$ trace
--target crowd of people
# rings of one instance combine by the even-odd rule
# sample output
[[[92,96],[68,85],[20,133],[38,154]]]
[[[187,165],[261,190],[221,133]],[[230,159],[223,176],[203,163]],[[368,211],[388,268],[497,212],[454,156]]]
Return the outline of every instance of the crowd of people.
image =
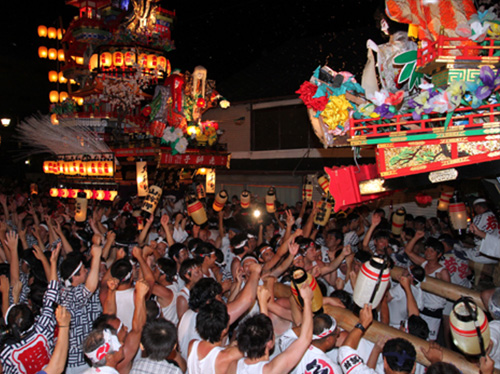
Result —
[[[449,321],[454,301],[421,289],[427,276],[464,287],[477,289],[484,279],[495,279],[493,270],[500,256],[499,226],[487,200],[479,197],[473,201],[473,218],[467,234],[459,236],[452,228],[446,214],[434,217],[407,215],[400,235],[391,232],[392,211],[363,205],[333,215],[323,227],[314,223],[320,206],[316,202],[299,201],[293,207],[276,203],[276,212],[266,213],[265,203],[253,201],[250,208],[243,209],[235,195],[219,212],[213,210],[212,199],[202,199],[209,220],[199,227],[187,214],[184,200],[164,196],[151,216],[141,210],[143,198],[133,196],[106,203],[89,200],[87,218],[82,222],[75,222],[75,202],[71,199],[50,198],[43,190],[33,195],[18,186],[0,193],[0,286],[3,316],[0,360],[3,373],[66,373],[70,374],[89,373],[151,374],[168,373],[386,373],[456,373],[462,369],[443,359],[443,349],[458,350],[451,339]],[[352,297],[363,264],[378,255],[390,266],[404,268],[400,276],[392,281],[376,309],[368,304],[357,306]],[[466,357],[484,374],[500,368],[500,293],[487,286],[482,293],[490,328],[490,345],[482,357]],[[427,368],[417,362],[417,349],[408,339],[387,336],[374,343],[364,337],[373,320],[432,343],[421,352],[430,364]],[[313,307],[316,286],[321,290],[323,306],[342,308],[359,317],[359,323],[342,329],[334,316]],[[294,271],[300,267],[318,282],[294,283]],[[292,282],[296,288],[295,295],[289,295]],[[258,217],[251,214],[256,208],[263,213]]]

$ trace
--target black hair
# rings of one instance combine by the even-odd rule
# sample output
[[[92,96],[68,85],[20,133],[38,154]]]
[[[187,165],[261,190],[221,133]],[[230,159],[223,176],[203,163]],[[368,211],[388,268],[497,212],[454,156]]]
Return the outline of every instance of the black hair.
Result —
[[[241,254],[245,251],[243,247],[248,246],[248,238],[246,233],[242,233],[235,235],[230,241],[230,243],[232,252],[236,255],[240,255]],[[245,244],[238,248],[236,248],[236,246],[240,246],[243,242],[245,242]]]
[[[170,354],[174,348],[177,341],[177,330],[174,324],[171,322],[162,318],[160,318],[155,320],[146,322],[141,335],[141,343],[147,358],[156,361],[161,361],[166,359]]]
[[[380,229],[376,231],[373,236],[373,240],[381,239],[385,239],[389,240],[390,238],[390,232],[386,230]]]
[[[190,308],[195,311],[198,310],[202,306],[213,300],[222,293],[222,287],[215,279],[211,278],[202,278],[195,284],[191,290],[188,303]]]
[[[334,297],[339,299],[344,305],[347,310],[352,310],[353,302],[352,297],[347,291],[343,290],[336,290],[331,293],[330,297]]]
[[[189,252],[192,252],[196,250],[199,245],[204,242],[200,239],[198,238],[194,238],[190,240],[189,240],[188,244],[188,248]]]
[[[10,330],[11,336],[16,343],[22,340],[25,333],[28,329],[34,325],[35,319],[34,315],[31,309],[25,304],[20,304],[13,306],[8,315],[7,324]]]
[[[434,363],[427,367],[426,374],[462,374],[462,373],[457,367],[450,363],[442,362],[438,362]]]
[[[73,280],[69,279],[71,275],[76,269],[79,265],[81,261],[82,263],[83,258],[81,254],[76,252],[70,252],[66,257],[61,263],[59,269],[62,279],[71,281]],[[79,275],[79,272],[76,274],[75,275]]]
[[[322,333],[325,329],[328,329],[332,327],[332,318],[330,315],[323,313],[319,314],[318,314],[313,317],[313,333],[314,335],[318,335]],[[323,337],[326,338],[327,336]]]
[[[113,329],[113,328],[110,323],[111,320],[117,319],[117,316],[114,314],[106,314],[102,313],[99,317],[94,320],[92,324],[92,328],[93,330],[100,329],[104,330],[105,329]]]
[[[429,328],[426,322],[422,317],[415,315],[411,315],[408,319],[408,332],[412,335],[424,340],[427,340],[429,333]]]
[[[229,321],[229,315],[227,311],[227,306],[223,303],[217,300],[214,300],[200,307],[196,319],[196,329],[201,338],[211,343],[215,343],[221,341],[222,337],[222,332],[228,327]]]
[[[403,227],[403,231],[408,238],[413,238],[415,235],[415,230],[413,228],[409,228],[405,227],[404,229]]]
[[[414,222],[417,223],[418,223],[425,225],[426,223],[426,217],[424,216],[418,216],[414,218]]]
[[[160,269],[161,273],[165,275],[168,282],[173,282],[175,281],[175,277],[177,273],[177,265],[175,261],[169,258],[161,258],[157,260],[157,265]]]
[[[187,273],[190,277],[191,275],[191,269],[196,266],[200,266],[200,262],[199,259],[195,259],[189,258],[183,261],[180,266],[179,271],[179,275],[184,282],[189,283],[189,279],[186,276]]]
[[[266,349],[266,345],[273,337],[273,326],[269,317],[263,314],[257,314],[249,318],[248,318],[241,323],[238,329],[237,336],[237,341],[238,349],[245,354],[245,356],[251,359],[263,357]]]
[[[184,244],[180,243],[176,243],[169,247],[168,252],[168,256],[172,259],[178,258],[178,254],[184,249],[188,249],[187,248]]]
[[[359,214],[355,213],[349,213],[346,218],[349,224],[353,222],[354,221],[358,220],[360,218]]]
[[[304,253],[308,250],[311,245],[314,245],[314,241],[312,239],[303,237],[304,236],[300,236],[295,239],[295,244],[296,242],[299,246],[299,250],[303,252]]]
[[[370,260],[372,256],[367,252],[362,250],[357,252],[356,253],[354,256],[355,259],[360,262],[364,263]]]
[[[442,243],[437,239],[432,237],[429,237],[425,242],[425,246],[426,248],[429,247],[433,249],[439,254],[443,254],[444,252],[444,247]]]
[[[131,281],[131,277],[128,277],[128,276],[132,270],[132,265],[129,260],[128,258],[122,258],[122,259],[115,261],[112,265],[110,270],[111,276],[119,280],[120,284],[123,283]]]
[[[336,229],[332,229],[328,231],[327,231],[326,235],[332,235],[338,240],[340,240],[340,243],[343,243],[344,239],[344,235],[340,230]]]
[[[150,299],[146,301],[146,320],[149,321],[155,320],[161,316],[160,311],[160,307],[157,301],[152,299]]]
[[[336,220],[336,225],[339,230],[341,230],[346,226],[348,225],[348,220],[345,218],[340,218]]]
[[[194,251],[194,254],[204,259],[206,257],[211,254],[215,252],[215,247],[213,244],[206,242],[201,241]]]
[[[266,248],[270,247],[274,254],[274,252],[273,247],[266,243],[263,243],[256,247],[255,252],[258,257],[261,258],[262,254],[262,250]]]
[[[399,372],[411,373],[415,364],[416,358],[416,352],[414,346],[408,340],[401,338],[395,338],[387,341],[384,346],[382,354],[391,370]]]
[[[410,266],[411,273],[416,281],[421,282],[425,279],[425,270],[422,266],[414,264]]]

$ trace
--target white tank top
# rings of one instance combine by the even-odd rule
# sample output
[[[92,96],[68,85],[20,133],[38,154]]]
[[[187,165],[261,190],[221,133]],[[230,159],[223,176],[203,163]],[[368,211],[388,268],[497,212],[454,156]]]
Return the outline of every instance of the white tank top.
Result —
[[[120,320],[128,328],[129,332],[132,328],[132,324],[133,316],[135,308],[134,299],[134,294],[135,288],[131,287],[130,289],[120,290],[115,291],[116,309],[116,315]]]
[[[423,291],[423,306],[431,310],[443,309],[446,303],[446,299],[442,297],[433,294],[429,292]],[[437,279],[436,275],[446,267],[442,266],[429,274],[426,274],[426,276],[433,277]],[[426,260],[421,266],[425,269],[428,262]]]
[[[269,362],[267,361],[261,361],[255,364],[251,365],[246,364],[245,361],[246,358],[242,358],[238,361],[237,368],[237,374],[262,374],[263,372],[263,367]]]
[[[196,330],[196,319],[197,313],[190,309],[188,309],[184,314],[181,319],[178,326],[178,339],[181,356],[187,361],[187,358],[189,342],[194,339],[201,340],[201,338]]]
[[[173,292],[173,297],[171,303],[167,306],[162,308],[162,312],[163,316],[165,319],[171,321],[176,327],[178,323],[178,319],[176,307],[176,302],[178,293],[177,292],[177,286],[174,284],[165,287],[169,289]]]
[[[197,340],[193,343],[191,351],[188,357],[187,364],[187,372],[190,374],[200,374],[215,373],[215,362],[219,352],[224,349],[221,347],[214,347],[201,361],[198,357],[198,347],[201,340]]]

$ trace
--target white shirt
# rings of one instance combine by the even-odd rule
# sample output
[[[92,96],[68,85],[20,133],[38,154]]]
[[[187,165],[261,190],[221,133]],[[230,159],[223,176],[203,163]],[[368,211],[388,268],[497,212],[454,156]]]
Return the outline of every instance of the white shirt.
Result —
[[[188,352],[189,342],[194,339],[201,340],[201,338],[196,330],[196,319],[197,313],[190,309],[188,309],[184,314],[181,319],[179,323],[177,331],[178,333],[178,339],[181,356],[186,360],[188,357]]]

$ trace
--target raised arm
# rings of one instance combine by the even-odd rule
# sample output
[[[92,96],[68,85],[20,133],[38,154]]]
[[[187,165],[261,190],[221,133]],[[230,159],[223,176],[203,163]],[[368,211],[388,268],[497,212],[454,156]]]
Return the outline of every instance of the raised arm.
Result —
[[[232,302],[227,304],[228,312],[230,319],[229,324],[232,324],[234,322],[250,308],[256,299],[256,295],[257,291],[258,283],[262,269],[261,265],[254,263],[250,266],[250,274],[249,278],[242,291],[238,295],[236,299]]]
[[[169,222],[170,218],[169,218],[168,214],[163,214],[165,215],[162,215],[160,222],[166,234],[167,245],[172,246],[174,243],[175,245],[175,239],[174,241],[173,236],[169,226]]]
[[[146,221],[140,234],[138,240],[139,245],[149,244],[150,243],[145,243],[147,235],[148,235],[149,231],[154,220],[154,215],[151,215]]]
[[[407,309],[408,315],[409,317],[413,315],[419,316],[419,311],[417,303],[415,298],[411,289],[411,278],[407,276],[401,276],[400,281],[401,286],[405,292],[407,300]]]
[[[373,320],[372,308],[369,304],[365,304],[365,305],[359,314],[359,322],[363,328],[354,327],[350,332],[344,342],[342,346],[348,346],[356,350],[358,346],[360,340],[364,332],[371,324]]]
[[[102,251],[102,246],[94,244],[91,248],[91,263],[90,270],[87,276],[87,279],[85,283],[85,287],[92,293],[96,291],[99,281],[99,274],[100,262]]]
[[[404,250],[412,262],[418,265],[422,265],[425,261],[426,260],[422,257],[413,252],[414,247],[418,240],[419,240],[425,236],[425,232],[423,231],[416,231],[415,235],[414,236],[406,246]]]
[[[59,305],[57,308],[55,314],[59,332],[53,354],[48,364],[44,369],[46,374],[61,374],[65,369],[69,346],[69,331],[71,320],[71,315],[64,306]]]
[[[371,253],[371,251],[369,247],[369,243],[373,234],[373,233],[378,225],[380,224],[381,220],[381,216],[378,214],[373,214],[372,219],[372,221],[370,227],[363,240],[362,248],[363,250]]]

